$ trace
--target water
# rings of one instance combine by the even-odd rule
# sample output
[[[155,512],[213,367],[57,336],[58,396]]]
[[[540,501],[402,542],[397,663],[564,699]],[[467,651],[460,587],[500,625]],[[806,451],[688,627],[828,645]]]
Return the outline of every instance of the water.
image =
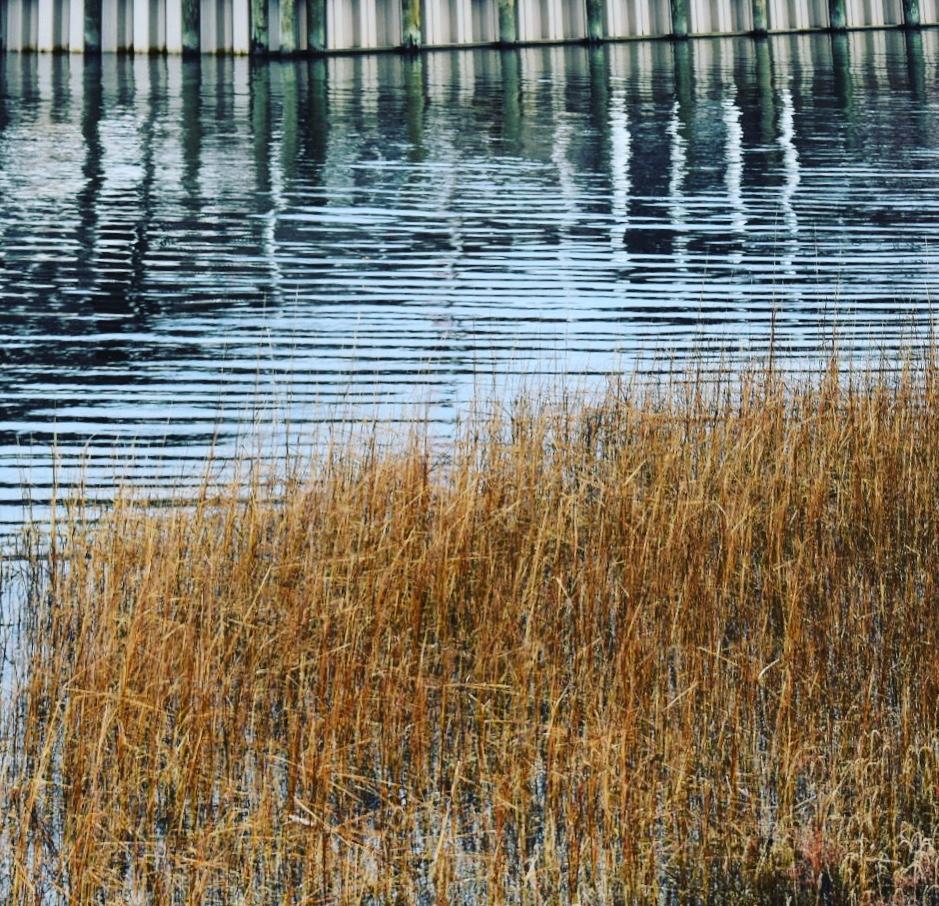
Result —
[[[408,405],[446,426],[474,395],[500,392],[513,377],[580,382],[663,355],[702,354],[734,358],[765,352],[772,334],[781,358],[804,363],[832,347],[858,356],[896,348],[927,322],[939,279],[939,33],[871,32],[824,35],[607,46],[443,52],[413,59],[390,55],[251,64],[243,59],[85,58],[6,55],[0,66],[0,522],[17,523],[26,483],[39,504],[50,496],[53,444],[65,472],[86,459],[89,488],[106,496],[119,473],[153,485],[194,470],[210,443],[227,452],[245,425],[288,420],[296,431],[347,416],[408,417]]]

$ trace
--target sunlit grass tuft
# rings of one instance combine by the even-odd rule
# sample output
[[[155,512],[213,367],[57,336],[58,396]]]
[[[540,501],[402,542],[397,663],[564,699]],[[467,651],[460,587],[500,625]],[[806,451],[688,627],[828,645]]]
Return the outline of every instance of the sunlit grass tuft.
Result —
[[[156,511],[126,498],[95,523],[76,504],[26,566],[27,607],[4,618],[16,626],[16,660],[3,701],[1,883],[8,902],[301,903],[936,903],[939,880],[939,374],[927,364],[890,377],[826,375],[793,388],[768,371],[729,384],[616,385],[601,402],[526,402],[467,423],[445,450],[417,434],[393,450],[365,441],[322,453],[284,477],[254,472],[188,506]]]

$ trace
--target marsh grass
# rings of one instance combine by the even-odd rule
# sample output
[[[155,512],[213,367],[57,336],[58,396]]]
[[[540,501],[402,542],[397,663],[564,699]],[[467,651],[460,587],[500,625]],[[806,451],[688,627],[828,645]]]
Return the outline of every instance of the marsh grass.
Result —
[[[769,369],[723,385],[694,380],[613,385],[601,400],[524,401],[469,419],[443,448],[418,432],[391,449],[367,438],[336,446],[276,475],[256,469],[179,507],[154,510],[127,496],[93,521],[77,500],[20,563],[23,592],[4,618],[12,633],[3,704],[0,863],[4,901],[16,903],[842,903],[938,903],[939,681],[939,372],[928,362],[885,377],[828,373],[793,387]]]

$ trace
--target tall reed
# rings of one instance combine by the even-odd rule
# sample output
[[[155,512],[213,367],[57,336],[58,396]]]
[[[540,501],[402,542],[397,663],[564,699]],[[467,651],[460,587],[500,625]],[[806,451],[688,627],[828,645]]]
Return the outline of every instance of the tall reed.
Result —
[[[770,371],[721,387],[693,381],[651,388],[616,384],[601,401],[522,402],[468,422],[443,450],[418,434],[393,449],[367,441],[325,451],[285,476],[257,470],[184,506],[157,511],[125,498],[94,523],[77,502],[25,564],[26,605],[5,618],[16,627],[15,666],[3,703],[0,892],[11,903],[828,903],[939,903],[939,372],[927,364],[890,377],[828,375],[790,387]]]

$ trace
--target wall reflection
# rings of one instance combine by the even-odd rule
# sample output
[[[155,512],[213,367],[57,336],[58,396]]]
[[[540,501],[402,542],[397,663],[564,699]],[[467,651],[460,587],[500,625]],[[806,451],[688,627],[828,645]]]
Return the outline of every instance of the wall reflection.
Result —
[[[903,341],[935,292],[939,194],[936,34],[927,31],[616,45],[304,60],[290,63],[168,58],[6,56],[0,62],[0,462],[14,461],[24,440],[120,445],[128,440],[196,450],[216,434],[233,433],[260,396],[271,401],[286,385],[298,424],[314,423],[331,404],[382,413],[420,398],[445,422],[476,392],[526,374],[595,374],[660,354],[703,349],[721,357],[766,348],[771,329],[794,363],[827,349],[834,328],[856,354]]]

